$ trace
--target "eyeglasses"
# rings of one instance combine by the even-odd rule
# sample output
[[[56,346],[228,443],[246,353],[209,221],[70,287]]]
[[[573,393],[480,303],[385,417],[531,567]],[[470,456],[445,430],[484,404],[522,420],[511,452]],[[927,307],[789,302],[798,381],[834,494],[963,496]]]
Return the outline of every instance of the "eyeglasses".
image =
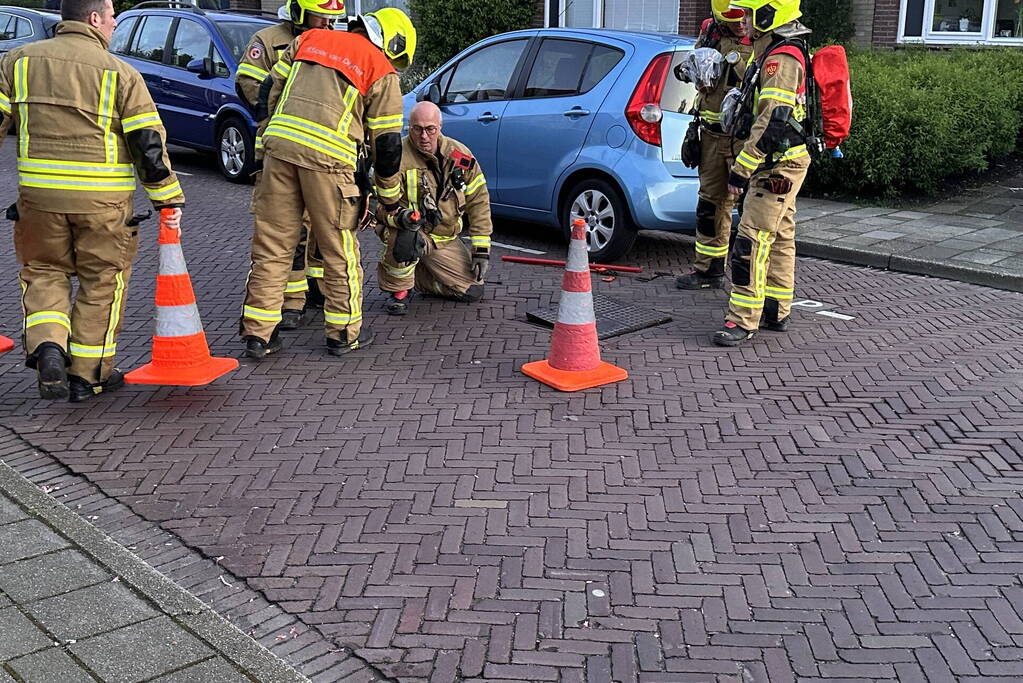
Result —
[[[437,125],[424,126],[412,125],[410,128],[412,133],[415,135],[420,135],[424,133],[430,136],[432,136],[438,133],[440,129]]]

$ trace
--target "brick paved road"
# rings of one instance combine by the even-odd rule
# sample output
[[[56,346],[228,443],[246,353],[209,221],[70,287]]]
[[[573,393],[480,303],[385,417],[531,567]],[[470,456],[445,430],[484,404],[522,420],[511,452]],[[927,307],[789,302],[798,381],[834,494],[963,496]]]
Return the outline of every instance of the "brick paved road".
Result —
[[[605,343],[605,356],[632,372],[627,383],[574,395],[557,394],[517,374],[518,364],[544,355],[549,334],[524,322],[524,311],[555,297],[561,273],[551,269],[499,266],[488,300],[475,308],[419,299],[407,319],[382,316],[382,296],[373,290],[366,303],[379,343],[347,361],[328,360],[316,329],[291,334],[288,352],[203,389],[133,388],[84,406],[42,405],[13,353],[0,359],[0,420],[149,519],[156,520],[276,602],[401,680],[666,681],[1020,681],[1023,658],[1023,438],[1023,355],[1016,330],[1023,315],[1023,296],[969,285],[802,260],[800,295],[831,304],[851,322],[803,313],[788,336],[765,334],[752,346],[728,351],[709,346],[706,333],[719,325],[724,293],[677,293],[669,280],[594,282],[601,292],[671,311],[673,323]],[[222,353],[236,353],[235,327],[250,233],[244,192],[215,180],[207,168],[189,164],[185,247],[211,343]],[[147,355],[155,247],[150,240],[139,260],[123,343],[122,367],[136,366]],[[655,234],[641,240],[635,261],[660,270],[685,268],[685,241]],[[13,258],[4,247],[0,327],[18,327]],[[497,239],[556,252],[564,248],[537,230],[503,229]],[[10,145],[0,155],[0,196],[14,195]]]

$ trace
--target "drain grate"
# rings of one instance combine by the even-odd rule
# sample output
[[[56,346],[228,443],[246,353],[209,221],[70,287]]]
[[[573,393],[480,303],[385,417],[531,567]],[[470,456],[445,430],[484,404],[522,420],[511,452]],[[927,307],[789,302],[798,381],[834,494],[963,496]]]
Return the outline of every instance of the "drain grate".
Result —
[[[600,295],[594,295],[594,308],[598,338],[604,339],[636,331],[668,322],[672,319],[670,315],[638,306]],[[552,329],[557,319],[558,307],[555,303],[552,307],[526,312],[527,320]]]

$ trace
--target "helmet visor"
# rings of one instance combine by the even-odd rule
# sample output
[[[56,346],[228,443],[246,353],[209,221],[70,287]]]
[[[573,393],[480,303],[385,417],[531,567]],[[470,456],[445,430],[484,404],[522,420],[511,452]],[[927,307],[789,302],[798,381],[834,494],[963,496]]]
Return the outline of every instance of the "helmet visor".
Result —
[[[384,43],[383,32],[379,20],[375,17],[371,15],[361,15],[363,25],[371,42],[378,47],[384,49]]]

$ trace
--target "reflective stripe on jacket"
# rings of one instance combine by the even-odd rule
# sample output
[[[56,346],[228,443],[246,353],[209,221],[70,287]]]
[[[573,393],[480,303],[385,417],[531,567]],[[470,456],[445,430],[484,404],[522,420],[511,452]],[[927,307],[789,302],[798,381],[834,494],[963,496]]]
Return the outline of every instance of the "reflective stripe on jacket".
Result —
[[[5,54],[0,63],[0,146],[13,123],[17,134],[17,157],[20,199],[40,210],[64,213],[88,213],[105,211],[112,205],[130,201],[137,173],[154,207],[184,203],[184,196],[167,157],[164,128],[152,99],[139,72],[107,51],[107,41],[101,33],[82,22],[60,22],[54,38],[28,44]]]
[[[715,23],[709,19],[704,24],[695,47],[704,47],[703,42],[716,37],[716,48],[724,57],[735,51],[738,57],[734,64],[724,63],[722,75],[714,89],[708,93],[700,93],[696,106],[703,122],[713,129],[716,123],[720,132],[721,115],[720,110],[725,96],[731,88],[740,86],[748,63],[753,53],[753,44],[748,38],[736,36],[717,27],[714,37],[708,35]]]
[[[262,29],[254,34],[247,45],[238,66],[236,77],[237,90],[251,110],[255,109],[258,99],[260,85],[269,74],[274,65],[296,36],[291,22],[284,22]]]

